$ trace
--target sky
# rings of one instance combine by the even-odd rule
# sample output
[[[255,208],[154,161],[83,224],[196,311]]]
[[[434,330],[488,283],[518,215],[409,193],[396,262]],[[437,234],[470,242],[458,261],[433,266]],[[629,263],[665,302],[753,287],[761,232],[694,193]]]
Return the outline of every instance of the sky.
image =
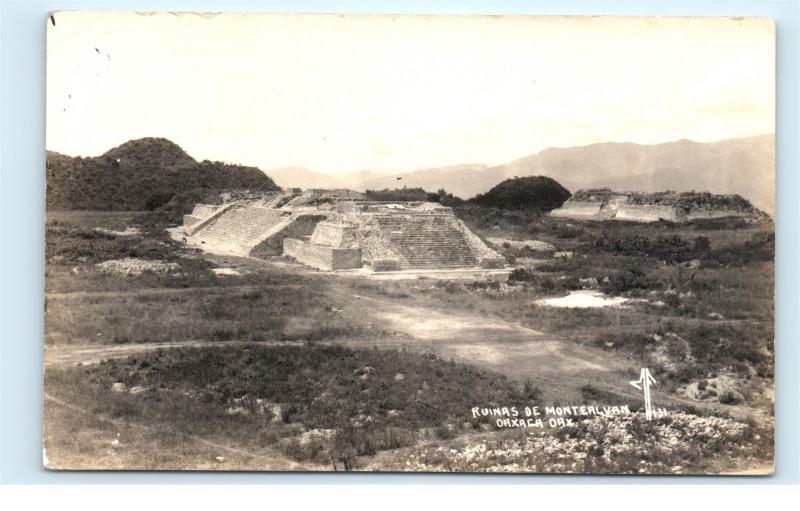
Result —
[[[169,138],[194,157],[257,166],[265,170],[296,165],[333,174],[364,170],[391,172],[467,163],[500,164],[552,147],[565,147],[610,141],[649,144],[685,139],[703,142],[774,132],[775,35],[772,21],[762,18],[465,17],[350,15],[197,14],[94,12],[57,12],[48,24],[47,91],[47,148],[64,154],[94,156],[131,139],[151,136]]]

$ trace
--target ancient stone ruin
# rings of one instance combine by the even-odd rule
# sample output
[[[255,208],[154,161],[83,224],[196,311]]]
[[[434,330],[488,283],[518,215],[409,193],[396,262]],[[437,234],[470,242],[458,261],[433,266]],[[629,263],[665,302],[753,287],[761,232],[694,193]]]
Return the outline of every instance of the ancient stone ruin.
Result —
[[[763,218],[765,214],[754,208],[748,201],[737,195],[714,195],[707,192],[659,192],[653,193],[631,192],[615,192],[608,189],[579,190],[559,208],[550,212],[553,216],[573,219],[596,220],[613,220],[643,222],[653,222],[661,220],[676,222],[685,222],[698,219],[733,217],[745,217],[751,219]]]
[[[375,202],[363,200],[363,195],[348,191],[314,191],[277,193],[253,199],[234,200],[217,205],[197,204],[191,214],[184,217],[184,230],[187,241],[205,250],[259,258],[278,255],[289,256],[302,263],[324,271],[367,267],[375,271],[415,269],[490,268],[503,267],[505,259],[491,249],[456,217],[450,208],[428,202]]]

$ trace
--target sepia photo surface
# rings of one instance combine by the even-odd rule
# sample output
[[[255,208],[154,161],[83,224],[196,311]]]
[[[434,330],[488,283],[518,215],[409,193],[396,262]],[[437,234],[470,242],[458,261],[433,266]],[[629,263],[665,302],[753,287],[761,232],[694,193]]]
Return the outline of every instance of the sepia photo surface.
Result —
[[[604,474],[772,474],[774,464],[775,28],[766,18],[318,15],[247,13],[53,12],[47,22],[47,134],[43,464],[59,470],[331,471]]]

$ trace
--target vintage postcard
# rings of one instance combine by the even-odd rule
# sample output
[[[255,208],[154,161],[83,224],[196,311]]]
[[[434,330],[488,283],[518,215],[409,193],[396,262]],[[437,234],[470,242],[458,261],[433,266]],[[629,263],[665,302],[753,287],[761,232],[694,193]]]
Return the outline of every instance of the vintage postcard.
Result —
[[[267,471],[472,472],[587,474],[772,474],[774,406],[775,26],[766,18],[352,15],[102,12],[52,12],[47,22],[46,329],[44,343],[44,465],[49,469]]]

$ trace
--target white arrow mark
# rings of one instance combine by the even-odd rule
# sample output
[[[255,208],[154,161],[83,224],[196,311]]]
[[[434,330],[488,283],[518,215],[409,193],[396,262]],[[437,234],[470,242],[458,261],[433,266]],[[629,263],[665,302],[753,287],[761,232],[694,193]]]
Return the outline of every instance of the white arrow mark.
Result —
[[[629,382],[631,385],[639,390],[643,390],[644,396],[646,417],[649,421],[652,417],[652,412],[650,390],[650,385],[657,383],[650,373],[648,368],[642,368],[641,370],[639,380],[634,380]]]

